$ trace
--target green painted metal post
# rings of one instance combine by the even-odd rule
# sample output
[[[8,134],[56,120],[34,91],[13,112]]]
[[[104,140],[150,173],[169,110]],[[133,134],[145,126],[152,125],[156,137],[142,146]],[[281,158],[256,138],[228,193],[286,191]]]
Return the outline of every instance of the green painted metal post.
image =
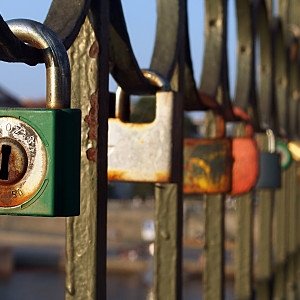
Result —
[[[236,239],[235,258],[235,298],[241,300],[246,299],[251,299],[253,291],[253,270],[252,266],[253,260],[252,254],[253,244],[253,197],[252,193],[250,193],[237,197],[236,198],[237,212],[236,210],[237,220],[236,219],[237,227]]]
[[[98,23],[93,28],[87,18],[75,42],[69,51],[72,76],[72,106],[81,108],[82,114],[81,174],[81,213],[79,217],[67,218],[66,225],[66,290],[65,299],[70,300],[85,300],[106,299],[106,239],[107,171],[107,139],[108,95],[108,37],[107,33],[108,25],[108,1],[93,1],[92,9],[97,12],[94,21]],[[100,52],[97,40],[102,42]],[[95,37],[94,28],[97,35]],[[101,22],[101,28],[98,27]]]

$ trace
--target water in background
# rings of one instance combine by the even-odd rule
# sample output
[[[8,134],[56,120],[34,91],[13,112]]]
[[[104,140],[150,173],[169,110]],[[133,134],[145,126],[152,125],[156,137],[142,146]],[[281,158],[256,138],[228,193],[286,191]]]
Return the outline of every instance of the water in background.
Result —
[[[64,300],[64,274],[61,272],[37,271],[26,271],[13,272],[13,276],[4,281],[0,281],[0,300]],[[145,282],[143,276],[137,275],[108,275],[107,282],[107,300],[142,300],[151,299],[149,286]],[[198,300],[203,298],[201,296],[202,292],[200,283],[198,279],[192,279],[184,281],[183,295],[183,299],[188,300]],[[232,284],[227,284],[226,295],[226,299],[230,300],[233,299],[233,289]]]

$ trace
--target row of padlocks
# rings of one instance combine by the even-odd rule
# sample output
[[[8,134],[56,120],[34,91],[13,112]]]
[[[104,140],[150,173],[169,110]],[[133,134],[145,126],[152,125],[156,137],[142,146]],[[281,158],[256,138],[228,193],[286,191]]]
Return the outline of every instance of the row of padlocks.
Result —
[[[14,34],[22,40],[42,49],[48,49],[43,52],[47,71],[47,109],[1,109],[0,114],[0,156],[1,160],[0,179],[0,214],[52,216],[70,216],[79,214],[80,200],[80,110],[70,108],[70,72],[67,54],[64,47],[54,33],[37,22],[22,20],[8,23]],[[292,158],[286,142],[276,140],[272,131],[268,130],[264,133],[255,134],[250,118],[242,110],[234,109],[238,121],[231,124],[231,135],[227,134],[225,120],[219,114],[214,120],[217,134],[212,138],[184,139],[184,176],[183,189],[186,194],[213,193],[226,193],[234,196],[249,192],[252,188],[279,188],[281,183],[281,168],[287,168]],[[153,72],[144,69],[143,73],[152,85],[159,87],[156,96],[156,116],[153,122],[146,124],[135,124],[122,120],[121,115],[124,93],[120,88],[116,95],[115,117],[109,118],[108,145],[108,178],[113,181],[173,183],[176,147],[175,134],[174,94],[168,82]]]

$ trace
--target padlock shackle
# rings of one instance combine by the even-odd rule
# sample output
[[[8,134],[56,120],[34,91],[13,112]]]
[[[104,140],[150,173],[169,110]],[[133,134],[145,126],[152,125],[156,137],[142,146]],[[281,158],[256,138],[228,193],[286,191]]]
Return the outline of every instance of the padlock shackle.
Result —
[[[63,44],[54,32],[44,25],[36,21],[24,19],[15,19],[7,22],[10,29],[18,38],[34,47],[41,49],[44,49],[43,54],[44,60],[46,67],[46,78],[47,82],[46,91],[46,107],[52,109],[70,108],[70,87],[71,83],[69,59],[67,53]]]
[[[162,77],[162,76],[151,70],[147,69],[142,69],[142,72],[144,76],[149,82],[152,86],[158,87],[158,91],[171,91],[171,87],[168,81]],[[127,96],[123,89],[119,86],[118,87],[116,91],[116,103],[115,107],[116,107],[115,113],[115,117],[121,119],[122,119],[122,112],[123,102],[126,101],[126,96]]]

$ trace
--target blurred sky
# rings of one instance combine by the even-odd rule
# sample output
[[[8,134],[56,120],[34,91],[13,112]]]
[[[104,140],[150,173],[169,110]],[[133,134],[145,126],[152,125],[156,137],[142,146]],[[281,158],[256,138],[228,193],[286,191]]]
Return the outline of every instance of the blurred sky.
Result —
[[[129,33],[135,54],[141,68],[149,68],[153,47],[153,43],[155,36],[156,10],[155,0],[122,0],[123,7]],[[43,65],[39,65],[35,67],[31,67],[24,64],[0,62],[0,85],[10,93],[22,99],[39,99],[44,97],[45,93],[45,69]],[[196,83],[200,82],[201,71],[202,67],[202,58],[204,50],[204,0],[188,0],[188,5],[189,25],[191,41],[191,47]],[[51,0],[35,1],[37,0],[1,0],[0,7],[0,12],[5,20],[20,18],[27,18],[42,22],[45,18],[51,2]],[[234,0],[228,0],[229,9],[228,40],[231,90],[233,90],[233,84],[235,76],[236,63],[235,59],[236,43],[236,26],[234,8]],[[114,80],[110,79],[110,90],[114,91],[116,87]]]

